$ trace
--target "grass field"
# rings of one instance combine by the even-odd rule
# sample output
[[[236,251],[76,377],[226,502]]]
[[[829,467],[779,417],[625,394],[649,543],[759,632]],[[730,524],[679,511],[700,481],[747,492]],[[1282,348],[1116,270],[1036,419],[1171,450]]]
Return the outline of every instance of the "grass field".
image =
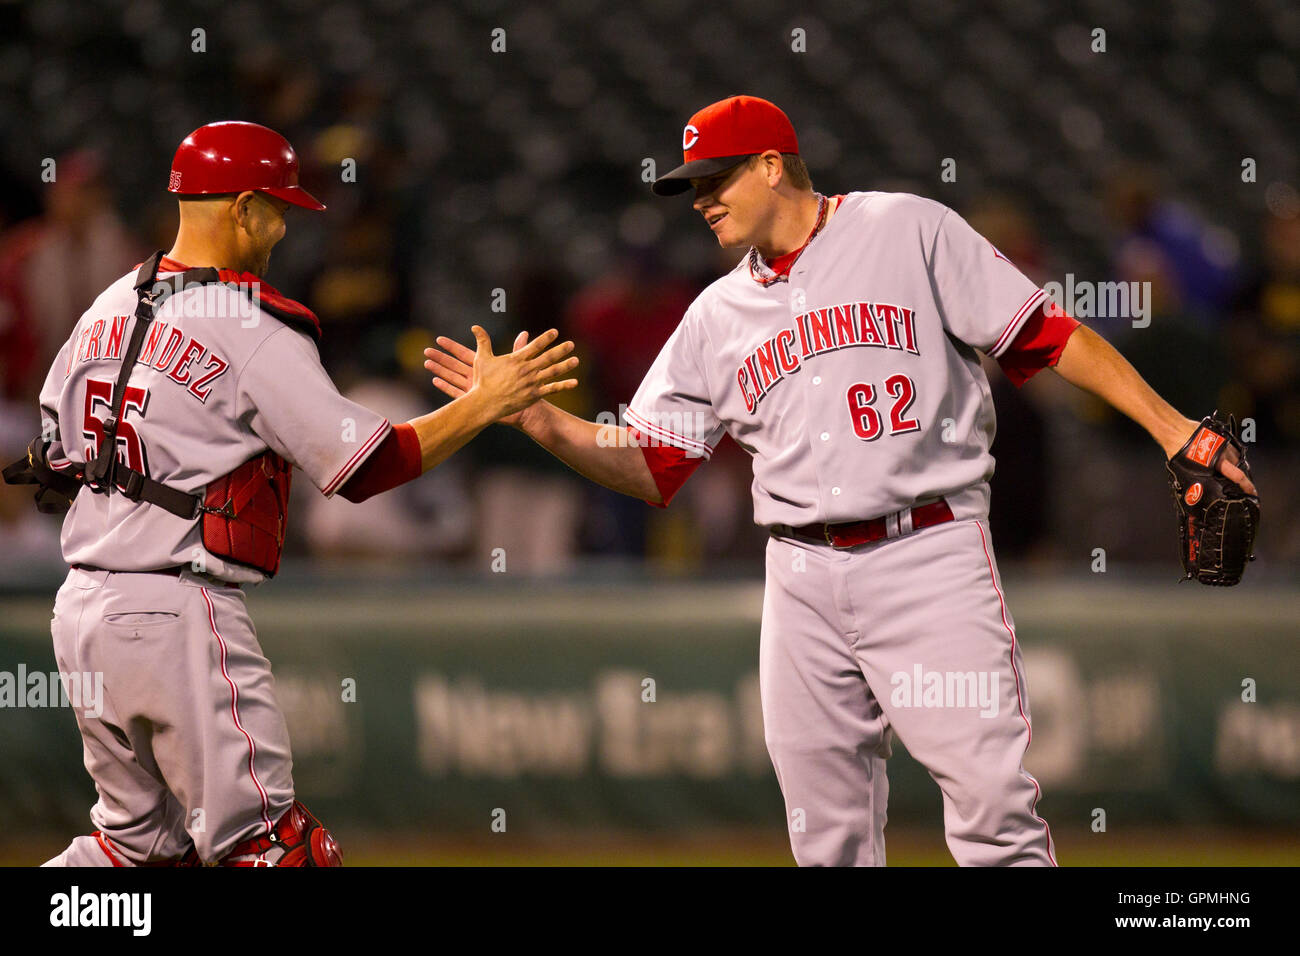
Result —
[[[477,838],[437,839],[417,833],[409,836],[346,834],[341,837],[347,866],[657,866],[675,867],[722,866],[761,867],[794,865],[785,837],[765,831],[683,836],[643,836],[632,834],[576,834],[539,840],[498,833]],[[1300,840],[1292,832],[1167,830],[1136,833],[1056,837],[1057,858],[1063,866],[1120,867],[1180,866],[1300,866]],[[954,866],[940,831],[916,830],[887,831],[888,865],[921,867]],[[64,843],[42,840],[0,844],[0,866],[33,866],[61,851]]]

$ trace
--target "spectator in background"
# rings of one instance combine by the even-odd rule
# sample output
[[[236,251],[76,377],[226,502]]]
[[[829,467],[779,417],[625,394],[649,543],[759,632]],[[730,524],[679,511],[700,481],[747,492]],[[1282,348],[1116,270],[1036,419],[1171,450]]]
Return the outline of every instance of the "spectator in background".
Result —
[[[311,555],[329,558],[360,558],[398,562],[411,559],[450,558],[464,554],[471,540],[473,520],[463,464],[457,456],[417,480],[357,504],[328,500],[317,494],[304,495],[303,527]],[[429,407],[427,398],[405,379],[388,376],[362,380],[343,392],[346,397],[396,422],[418,417]],[[417,363],[423,360],[421,349],[429,334],[418,332],[418,338],[399,343],[399,349],[409,355],[413,348]]]
[[[25,390],[31,386],[23,380],[30,374],[36,341],[34,331],[27,322],[20,320],[12,296],[0,287],[0,468],[26,455],[28,444],[42,429],[34,404],[26,397]],[[61,523],[55,518],[38,513],[33,506],[34,487],[0,483],[0,580],[15,582],[27,574],[58,574],[63,566],[60,538]],[[27,199],[16,181],[9,180],[0,203],[0,237],[8,236],[7,226],[28,211],[24,209]]]
[[[1176,260],[1158,242],[1133,238],[1125,244],[1117,260],[1115,280],[1140,284],[1149,310],[1149,326],[1133,327],[1133,317],[1123,319],[1123,331],[1115,334],[1124,341],[1125,355],[1153,388],[1175,407],[1193,413],[1198,409],[1212,410],[1218,403],[1225,373],[1220,316],[1226,312],[1210,306],[1188,291]],[[1142,445],[1150,438],[1127,418],[1112,411],[1108,415],[1117,432],[1136,445]],[[1224,408],[1225,414],[1236,409]]]
[[[1187,206],[1162,195],[1155,173],[1141,166],[1131,165],[1121,169],[1111,177],[1106,189],[1107,211],[1119,234],[1114,253],[1115,273],[1126,271],[1125,263],[1136,255],[1148,259],[1158,256],[1169,287],[1178,289],[1181,306],[1188,316],[1213,327],[1222,309],[1228,305],[1236,289],[1239,252],[1237,240],[1228,231],[1204,222]]]
[[[608,413],[610,422],[621,421],[620,404],[630,401],[652,361],[676,328],[700,289],[696,285],[667,271],[652,246],[627,244],[623,248],[612,269],[580,290],[571,300],[566,311],[566,330],[577,344],[596,413]],[[649,505],[594,485],[582,490],[592,503],[587,530],[587,546],[597,554],[639,557],[646,555]]]
[[[1161,194],[1155,173],[1135,164],[1113,174],[1107,186],[1107,209],[1119,236],[1113,252],[1112,278],[1122,283],[1137,285],[1149,311],[1149,324],[1134,326],[1135,313],[1099,320],[1109,337],[1121,343],[1125,354],[1146,380],[1176,408],[1211,409],[1218,405],[1223,377],[1223,327],[1228,305],[1238,283],[1238,242],[1230,233],[1205,223],[1188,207]],[[1107,417],[1120,435],[1136,444],[1146,437],[1124,417],[1107,410]]]
[[[1120,283],[1128,290],[1128,308],[1121,313],[1079,317],[1116,344],[1148,383],[1177,408],[1197,417],[1219,407],[1224,414],[1237,410],[1219,405],[1224,374],[1223,337],[1225,306],[1237,281],[1238,243],[1234,236],[1201,220],[1190,208],[1162,194],[1154,172],[1130,165],[1113,174],[1106,186],[1106,209],[1115,237],[1109,274],[1074,278],[1092,283],[1094,309],[1108,309],[1113,303],[1109,294],[1103,296],[1101,283]],[[1067,524],[1054,535],[1073,554],[1086,554],[1100,542],[1111,561],[1154,561],[1166,558],[1170,519],[1165,482],[1151,479],[1146,434],[1107,405],[1087,396],[1078,407],[1078,428],[1102,430],[1080,441],[1057,446],[1065,469],[1055,504]],[[1093,540],[1072,537],[1086,515]]]
[[[1054,376],[1037,376],[1020,389],[1013,386],[994,360],[983,358],[995,405],[997,432],[993,453],[997,463],[991,486],[989,522],[1000,552],[1015,560],[1033,557],[1050,544],[1049,496],[1053,487],[1048,430],[1045,418],[1051,403],[1047,393],[1060,388]],[[1048,258],[1032,217],[1019,203],[1007,196],[990,195],[972,204],[966,215],[967,221],[1033,281],[1041,285],[1049,281]]]
[[[6,394],[33,400],[45,373],[75,323],[103,288],[119,276],[125,265],[140,261],[147,252],[120,222],[103,179],[101,159],[91,151],[78,151],[58,158],[54,167],[55,179],[40,192],[44,207],[43,215],[12,227],[0,240],[0,336],[9,352],[6,356]]]
[[[556,575],[571,571],[578,549],[588,494],[586,482],[521,432],[500,425],[486,428],[462,453],[475,463],[476,533],[470,564],[474,570],[490,570],[499,554],[505,558],[505,571],[533,575]],[[562,338],[576,337],[563,322],[557,324],[568,289],[561,270],[554,263],[539,259],[527,263],[507,287],[510,329],[493,332],[500,341],[499,350],[507,349],[519,330],[539,331],[558,326]],[[590,415],[592,399],[584,376],[579,377],[579,388],[547,399],[572,414]],[[578,349],[585,369],[587,360],[580,343]]]
[[[389,364],[394,342],[411,326],[412,276],[418,244],[403,196],[403,158],[372,125],[372,117],[364,116],[355,121],[339,121],[309,138],[309,154],[327,184],[320,198],[330,209],[329,222],[313,224],[321,231],[310,237],[310,244],[297,248],[297,262],[282,263],[291,268],[297,265],[306,268],[307,299],[330,332],[322,344],[324,360],[333,367],[354,365],[363,373]]]
[[[0,580],[12,583],[30,575],[37,581],[44,575],[53,576],[63,572],[64,566],[60,542],[61,522],[57,517],[38,513],[33,503],[35,486],[0,484]],[[41,431],[34,403],[6,398],[0,395],[0,467],[24,457],[31,439]],[[1,372],[0,385],[5,384]]]
[[[568,326],[574,337],[585,346],[589,360],[587,375],[601,408],[614,412],[633,395],[649,365],[678,324],[700,289],[665,270],[653,248],[627,247],[612,270],[580,290],[568,306]]]
[[[1246,284],[1235,304],[1228,332],[1231,379],[1225,398],[1255,419],[1262,443],[1300,449],[1300,210],[1292,210],[1289,218],[1269,214],[1262,227],[1262,267]]]
[[[725,567],[748,574],[762,573],[768,531],[753,522],[752,495],[753,470],[751,457],[728,435],[724,435],[714,450],[708,468],[701,469],[679,493],[671,510],[648,509],[652,532],[648,550],[655,566],[680,573]],[[746,256],[746,250],[717,247],[704,263],[705,267],[684,280],[697,293],[738,264]]]
[[[394,342],[410,325],[410,308],[407,281],[396,260],[397,238],[387,205],[378,201],[371,205],[363,204],[342,209],[336,228],[326,234],[316,251],[319,263],[308,283],[308,299],[328,332],[321,349],[332,361],[333,366],[354,365],[361,369],[372,369],[385,364]]]
[[[307,157],[324,186],[318,194],[330,211],[329,218],[305,224],[312,230],[277,263],[277,273],[302,273],[301,282],[325,332],[320,346],[323,359],[335,372],[344,394],[397,422],[414,417],[429,404],[419,389],[426,384],[420,351],[429,333],[411,333],[410,267],[415,246],[402,215],[397,179],[400,157],[373,128],[374,106],[356,107],[356,97],[344,91],[336,105],[341,114],[333,124],[305,137]],[[443,465],[429,482],[416,482],[354,506],[333,507],[317,496],[307,496],[303,519],[309,549],[315,556],[402,560],[457,557],[469,550],[473,521],[463,461]],[[317,79],[310,71],[290,72],[267,82],[272,114],[287,119],[300,116],[316,100]]]
[[[1300,468],[1300,200],[1268,216],[1262,227],[1262,260],[1260,269],[1247,283],[1234,307],[1227,333],[1231,380],[1223,390],[1222,404],[1239,409],[1241,416],[1254,420],[1254,443],[1249,447],[1257,482],[1266,493],[1271,486],[1284,493],[1273,495],[1259,549],[1273,560],[1294,561],[1300,558],[1300,500],[1286,492],[1295,487]]]
[[[26,321],[21,321],[15,303],[15,296],[0,285],[0,402],[24,399],[27,382],[33,373],[32,364],[36,352],[34,332]],[[39,214],[40,206],[35,195],[18,176],[12,175],[9,169],[0,169],[0,253],[5,246],[13,224]],[[27,402],[22,402],[20,407],[27,407]],[[6,416],[13,414],[6,408]]]

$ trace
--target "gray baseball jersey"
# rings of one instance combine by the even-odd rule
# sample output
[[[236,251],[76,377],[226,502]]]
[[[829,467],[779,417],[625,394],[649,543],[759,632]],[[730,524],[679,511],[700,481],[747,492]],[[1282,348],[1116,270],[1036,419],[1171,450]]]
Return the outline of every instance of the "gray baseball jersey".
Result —
[[[848,521],[895,512],[916,502],[946,496],[958,520],[987,514],[994,418],[990,389],[975,350],[999,356],[1046,295],[960,217],[942,204],[908,194],[860,192],[847,194],[828,223],[797,260],[787,282],[760,285],[745,260],[699,295],[657,358],[627,409],[626,421],[649,438],[707,459],[725,431],[753,456],[755,521],[761,525]]]
[[[131,467],[183,492],[202,494],[207,485],[269,448],[302,470],[327,497],[335,493],[391,430],[388,420],[341,396],[323,368],[311,338],[258,308],[246,292],[219,283],[188,288],[163,302],[129,380],[117,437],[118,452]],[[40,396],[43,416],[58,429],[49,459],[56,468],[84,463],[102,437],[102,421],[108,416],[123,349],[129,339],[136,303],[132,272],[108,287],[81,317],[50,370]],[[63,523],[62,546],[66,562],[118,571],[140,571],[200,563],[210,576],[227,581],[250,584],[265,577],[258,571],[224,560],[204,550],[198,524],[147,503],[81,489]],[[159,279],[179,273],[180,265],[164,258]]]

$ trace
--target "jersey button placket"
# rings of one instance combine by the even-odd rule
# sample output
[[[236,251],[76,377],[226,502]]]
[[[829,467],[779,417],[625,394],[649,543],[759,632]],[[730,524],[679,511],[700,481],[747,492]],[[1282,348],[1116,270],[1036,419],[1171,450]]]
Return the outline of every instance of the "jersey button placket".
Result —
[[[790,293],[790,309],[793,322],[798,322],[799,317],[807,311],[807,297],[806,290],[801,287],[792,287]],[[818,481],[819,489],[823,487],[821,483],[821,470],[814,444],[813,462]],[[811,378],[812,386],[819,386],[823,380],[819,374]],[[829,442],[829,432],[822,432],[819,437],[822,443]],[[804,413],[806,421],[810,421],[808,404],[805,399]],[[833,495],[839,495],[841,490],[837,487],[831,490]],[[800,275],[803,271],[797,268],[791,277]]]
[[[791,286],[790,291],[790,324],[797,324],[807,307],[807,294],[802,286]],[[822,488],[822,470],[816,466],[816,456],[815,445],[810,444],[813,451],[813,472],[818,478],[818,494]],[[809,414],[809,403],[806,396],[800,392],[803,403],[803,420],[810,421]],[[800,272],[796,269],[789,277],[799,276]]]

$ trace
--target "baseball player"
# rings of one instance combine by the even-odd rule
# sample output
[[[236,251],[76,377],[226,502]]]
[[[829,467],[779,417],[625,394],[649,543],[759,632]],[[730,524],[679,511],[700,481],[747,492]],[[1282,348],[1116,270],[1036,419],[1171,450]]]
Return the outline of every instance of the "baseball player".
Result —
[[[987,522],[995,414],[977,351],[993,356],[1018,385],[1044,367],[1097,394],[1144,426],[1169,456],[1187,449],[1198,425],[1165,403],[1103,339],[1048,304],[1046,295],[950,208],[902,193],[858,192],[826,197],[813,190],[788,116],[767,100],[740,95],[712,104],[694,115],[683,131],[684,163],[652,184],[660,196],[694,190],[694,208],[723,247],[749,248],[743,260],[696,298],[633,396],[621,428],[582,421],[543,401],[505,419],[593,481],[664,507],[727,432],[753,457],[755,522],[769,529],[759,677],[766,740],[787,807],[791,845],[798,864],[884,865],[887,789],[886,762],[895,732],[942,789],[947,844],[959,865],[1056,865],[1052,836],[1037,808],[1041,788],[1022,764],[1032,731],[1021,650],[999,576]],[[472,385],[473,352],[442,337],[426,363],[441,391],[458,398]],[[1255,492],[1237,444],[1208,437],[1203,449],[1238,497]]]
[[[324,494],[359,501],[410,480],[437,465],[494,420],[577,382],[561,377],[577,364],[553,329],[511,356],[493,356],[487,334],[479,327],[473,384],[464,398],[422,417],[397,425],[340,395],[319,362],[317,317],[264,282],[271,250],[285,233],[287,208],[325,209],[298,184],[298,159],[288,142],[272,130],[251,123],[225,122],[202,126],[183,141],[175,154],[168,191],[179,196],[180,226],[175,245],[107,287],[83,314],[50,370],[39,399],[49,428],[5,478],[37,484],[42,511],[67,507],[61,546],[70,570],[56,600],[51,632],[60,673],[102,673],[104,712],[96,718],[77,710],[85,763],[100,796],[90,813],[96,832],[78,838],[47,865],[341,865],[334,837],[294,797],[289,735],[275,696],[273,677],[246,608],[243,588],[274,575],[279,566],[292,467],[298,467]]]

